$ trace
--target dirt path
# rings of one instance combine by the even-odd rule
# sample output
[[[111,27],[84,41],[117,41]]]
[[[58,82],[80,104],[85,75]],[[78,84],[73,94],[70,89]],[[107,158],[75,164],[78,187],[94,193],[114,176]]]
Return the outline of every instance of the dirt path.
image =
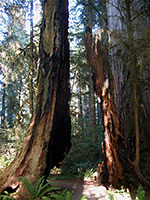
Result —
[[[72,194],[72,200],[80,200],[83,195],[86,195],[88,200],[109,200],[109,197],[106,192],[106,188],[104,186],[100,186],[96,183],[94,181],[88,180],[81,181],[79,180],[51,180],[49,181],[55,183],[52,185],[59,187],[63,189],[68,189]]]

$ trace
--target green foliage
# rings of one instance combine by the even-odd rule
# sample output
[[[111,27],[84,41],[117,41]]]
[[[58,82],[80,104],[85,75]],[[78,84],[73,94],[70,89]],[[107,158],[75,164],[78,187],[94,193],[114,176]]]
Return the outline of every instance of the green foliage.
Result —
[[[93,178],[93,175],[95,171],[92,167],[92,169],[87,169],[84,176],[89,178]]]
[[[6,191],[4,191],[4,194],[0,194],[0,200],[16,200],[12,197],[14,196],[8,195],[10,194]]]
[[[0,47],[0,62],[1,68],[0,73],[1,77],[0,88],[1,98],[3,99],[1,107],[2,109],[1,113],[3,114],[3,124],[0,125],[4,128],[12,128],[18,125],[23,125],[29,123],[29,115],[28,113],[29,109],[28,103],[29,105],[29,69],[31,57],[30,48],[30,38],[25,29],[26,21],[26,16],[27,12],[25,4],[27,3],[27,1],[20,1],[2,1],[0,5],[1,18],[1,22],[0,26],[5,27],[0,29],[0,35],[3,35],[0,40],[2,40]],[[39,29],[34,33],[33,50],[33,56],[32,54],[33,60],[33,91],[34,95],[33,96],[35,101],[35,92],[37,84],[36,82],[37,78],[37,71],[38,53],[38,49],[39,37],[37,33]],[[37,25],[35,28],[37,29]]]
[[[20,148],[21,145],[23,141],[28,129],[28,125],[27,124],[22,127],[20,126],[15,127],[17,128],[8,129],[0,128],[0,138],[1,136],[0,143],[0,171],[3,171],[13,160],[16,154]]]
[[[45,179],[44,177],[39,178],[35,184],[34,186],[27,178],[23,177],[19,177],[18,180],[19,180],[23,183],[27,190],[29,195],[30,200],[35,200],[40,198],[44,198],[46,194],[55,190],[57,190],[60,188],[56,187],[51,186],[51,183],[50,182],[45,184],[44,185]]]
[[[137,194],[138,200],[145,200],[145,191],[141,185],[138,187]]]
[[[129,191],[125,189],[122,187],[122,189],[118,190],[114,190],[110,191],[112,190],[107,190],[106,192],[108,195],[110,200],[116,200],[120,199],[124,200],[131,199],[131,197]]]
[[[96,130],[90,129],[92,128],[88,128],[84,130],[83,134],[77,134],[76,136],[72,136],[72,147],[70,151],[63,161],[62,170],[62,175],[66,176],[67,177],[77,178],[81,179],[85,177],[86,176],[90,177],[96,168],[97,167],[97,163],[101,161],[102,159],[101,146],[101,142],[103,138],[103,134],[102,129],[100,133],[100,129]],[[97,140],[93,141],[93,140],[91,137],[91,132]],[[89,150],[90,148],[90,152]]]
[[[56,199],[57,200],[62,200],[63,199],[67,200],[71,200],[71,198],[72,194],[67,190],[62,190],[64,191],[60,191],[56,194],[51,194],[50,197],[52,197]]]
[[[13,137],[12,136],[13,130],[11,129],[2,129],[1,127],[0,132],[0,138],[1,136],[0,143],[0,156],[1,154],[0,159],[0,171],[2,171],[11,163],[14,158],[16,154],[16,139]]]
[[[41,198],[44,200],[50,200],[50,198],[45,196]]]
[[[4,170],[12,161],[14,157],[13,157],[9,155],[2,155],[0,158],[0,172]]]
[[[112,193],[108,193],[109,199],[111,200],[115,200],[114,195]]]
[[[80,200],[87,200],[87,198],[85,194]]]

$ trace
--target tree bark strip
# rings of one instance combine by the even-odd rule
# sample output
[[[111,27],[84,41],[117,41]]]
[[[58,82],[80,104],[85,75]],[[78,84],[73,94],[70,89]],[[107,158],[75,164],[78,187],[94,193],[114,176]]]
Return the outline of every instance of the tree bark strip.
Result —
[[[30,105],[29,104],[30,112],[30,122],[32,121],[33,115],[33,0],[31,0],[30,5],[30,59],[29,74],[29,103]]]
[[[90,91],[89,96],[90,114],[90,126],[94,131],[96,128],[96,124],[95,109],[95,102],[94,91],[94,87],[92,79],[92,65],[91,67],[90,63],[88,63],[89,67],[89,87]],[[93,6],[93,2],[92,0],[88,0],[88,25],[90,33],[92,34],[92,26],[93,18],[92,20],[93,16],[92,10]],[[94,135],[91,131],[91,137],[94,143],[96,140],[96,138],[94,138]]]
[[[44,9],[43,18],[41,29],[40,48],[40,65],[38,79],[38,91],[35,111],[32,122],[30,125],[28,133],[19,152],[13,162],[4,170],[0,176],[0,192],[11,189],[20,193],[24,191],[24,189],[16,177],[22,176],[26,177],[34,184],[38,178],[43,175],[48,176],[50,169],[64,159],[65,155],[69,150],[71,145],[70,141],[71,127],[70,112],[68,103],[70,99],[69,80],[69,55],[68,32],[68,1],[54,0],[46,0],[43,6]],[[25,195],[20,199],[28,199]]]
[[[5,86],[6,88],[5,83],[2,83],[2,87],[3,85],[2,90],[2,105],[1,118],[1,128],[4,128],[5,126],[5,101],[6,95],[6,91]]]

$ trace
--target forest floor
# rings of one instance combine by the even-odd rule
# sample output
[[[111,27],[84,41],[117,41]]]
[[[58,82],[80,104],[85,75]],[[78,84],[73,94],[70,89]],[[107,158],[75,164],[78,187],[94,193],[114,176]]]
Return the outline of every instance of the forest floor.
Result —
[[[59,187],[64,190],[65,189],[69,190],[72,194],[72,200],[80,200],[82,196],[86,195],[87,200],[108,200],[112,199],[117,200],[129,200],[131,199],[129,194],[123,195],[121,193],[117,193],[113,190],[111,189],[110,187],[108,191],[104,186],[100,185],[97,184],[94,180],[90,179],[87,179],[83,180],[48,180],[53,183],[54,186]],[[113,195],[112,192],[112,190],[113,191]]]

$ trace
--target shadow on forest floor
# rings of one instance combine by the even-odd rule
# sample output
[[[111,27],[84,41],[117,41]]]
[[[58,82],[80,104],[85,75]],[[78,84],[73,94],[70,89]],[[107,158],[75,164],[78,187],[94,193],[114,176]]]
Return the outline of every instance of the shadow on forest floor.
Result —
[[[48,179],[48,181],[52,183],[53,186],[61,188],[61,190],[63,190],[67,189],[72,195],[72,200],[80,200],[85,194],[87,198],[87,200],[108,200],[112,199],[117,200],[131,200],[130,194],[122,191],[117,190],[111,187],[108,187],[107,189],[102,185],[97,184],[97,183],[94,178],[84,178],[84,180],[80,180],[77,176],[72,177],[74,176],[69,177],[62,175],[60,170],[58,169],[51,173]]]

